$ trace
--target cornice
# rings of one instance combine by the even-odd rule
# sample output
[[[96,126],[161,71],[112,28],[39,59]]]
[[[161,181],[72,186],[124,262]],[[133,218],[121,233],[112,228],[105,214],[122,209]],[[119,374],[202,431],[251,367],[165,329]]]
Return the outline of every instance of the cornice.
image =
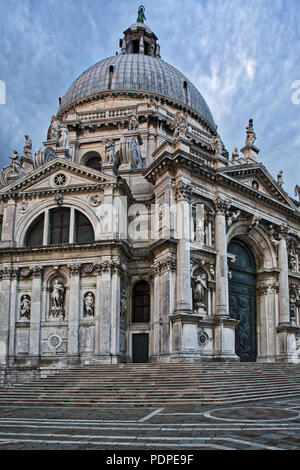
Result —
[[[202,124],[206,130],[215,133],[215,129],[209,121],[205,119],[202,115],[192,108],[179,101],[161,94],[147,91],[145,90],[131,90],[122,89],[118,90],[103,91],[85,97],[83,97],[59,110],[57,114],[58,119],[64,120],[66,116],[70,112],[76,112],[76,108],[85,104],[97,101],[103,98],[108,97],[125,96],[142,99],[148,99],[159,100],[162,104],[166,104],[176,109],[182,110],[189,113],[189,115]],[[119,120],[124,121],[125,117]],[[152,116],[156,112],[152,111]]]
[[[118,248],[122,249],[128,257],[131,257],[131,248],[127,240],[122,240],[112,239],[110,240],[97,241],[90,243],[78,243],[68,244],[46,245],[34,247],[20,247],[4,248],[0,249],[0,256],[7,255],[35,254],[37,253],[41,254],[45,253],[64,252],[91,251],[111,246],[113,249]]]

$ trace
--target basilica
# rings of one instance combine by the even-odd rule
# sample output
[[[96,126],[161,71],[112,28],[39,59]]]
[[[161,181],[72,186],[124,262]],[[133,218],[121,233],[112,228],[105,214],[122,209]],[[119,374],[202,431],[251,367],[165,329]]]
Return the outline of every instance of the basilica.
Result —
[[[281,172],[274,178],[261,162],[256,141],[255,121],[243,122],[244,144],[229,153],[224,146],[211,112],[203,97],[186,76],[162,59],[158,38],[145,23],[144,9],[140,6],[137,21],[125,30],[116,54],[93,65],[76,79],[59,101],[58,113],[52,117],[45,141],[33,152],[30,136],[26,135],[22,155],[15,149],[0,174],[0,212],[1,218],[0,265],[1,292],[0,313],[0,371],[37,371],[44,367],[55,368],[95,362],[116,363],[231,361],[254,362],[300,362],[300,189],[296,186],[294,198],[284,191]]]

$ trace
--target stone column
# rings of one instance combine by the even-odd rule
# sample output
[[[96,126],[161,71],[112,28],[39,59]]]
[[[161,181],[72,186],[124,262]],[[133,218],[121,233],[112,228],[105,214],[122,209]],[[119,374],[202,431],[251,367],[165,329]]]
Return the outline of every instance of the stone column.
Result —
[[[104,362],[111,363],[111,290],[111,279],[110,258],[105,259],[104,256],[102,262],[97,265],[97,269],[101,269],[102,274],[101,277],[101,294],[99,298],[99,308],[100,312],[99,327],[99,353],[101,361]]]
[[[278,285],[274,282],[271,284],[266,281],[258,283],[256,291],[259,303],[259,313],[258,317],[259,323],[257,326],[257,338],[258,342],[257,347],[258,362],[273,362],[275,359],[275,338],[276,334],[275,321],[275,315],[274,311],[275,305],[275,298],[278,291]]]
[[[228,284],[228,275],[227,252],[227,245],[226,222],[225,214],[227,203],[219,198],[216,202],[215,229],[215,248],[217,252],[216,259],[216,310],[215,315],[220,317],[229,318],[229,307]]]
[[[9,339],[10,317],[9,317],[11,298],[11,281],[12,269],[9,267],[1,268],[2,281],[0,313],[0,364],[5,365],[7,364],[8,357]]]
[[[160,354],[160,326],[159,322],[160,312],[160,298],[161,294],[160,289],[160,267],[159,263],[155,263],[153,267],[154,285],[153,319],[153,360],[156,361]]]
[[[215,311],[213,319],[214,323],[214,359],[218,361],[227,361],[240,360],[235,352],[235,328],[239,321],[230,318],[229,311],[229,293],[227,253],[227,244],[226,221],[225,215],[228,205],[225,201],[218,197],[215,204],[216,209],[215,222],[215,237],[216,263],[215,279],[216,283],[215,306]]]
[[[300,335],[300,329],[292,325],[290,319],[289,281],[288,274],[288,258],[286,238],[288,231],[285,227],[281,227],[279,235],[278,256],[278,268],[280,269],[279,278],[279,324],[277,328],[279,347],[279,360],[283,362],[298,362],[299,358],[296,349],[296,335]]]
[[[120,278],[122,270],[122,264],[119,259],[114,259],[111,263],[111,271],[112,275],[111,282],[112,293],[111,302],[111,351],[112,363],[118,363],[120,356],[120,310],[121,288],[121,283]]]
[[[153,127],[152,126],[149,130],[148,140],[147,153],[147,162],[149,166],[152,162],[152,155],[156,148],[156,139],[155,132],[153,129]]]
[[[160,361],[165,362],[169,360],[171,351],[170,344],[170,316],[174,310],[174,282],[176,266],[176,261],[173,255],[169,254],[161,260],[160,283],[160,316],[159,320],[160,342]]]
[[[15,336],[16,322],[18,319],[18,314],[17,310],[18,306],[18,287],[19,273],[20,269],[17,267],[13,268],[12,269],[11,293],[10,317],[10,323],[9,346],[9,362],[14,362],[15,354]]]
[[[29,354],[30,360],[32,365],[37,365],[40,355],[40,332],[41,326],[42,296],[42,286],[43,272],[44,268],[41,266],[35,266],[31,268],[33,275],[32,283],[31,304],[30,330],[29,337]]]
[[[279,236],[278,257],[278,268],[280,269],[279,278],[279,326],[290,325],[289,300],[289,291],[288,268],[288,258],[286,238],[286,234],[282,229]]]
[[[101,312],[102,298],[103,292],[101,287],[102,283],[102,278],[101,280],[102,272],[102,267],[99,263],[95,265],[96,277],[96,288],[95,311],[95,328],[94,343],[94,347],[95,355],[98,356],[100,355],[100,320]]]
[[[177,202],[176,207],[176,224],[177,232],[176,237],[179,239],[177,247],[177,277],[176,286],[177,290],[176,299],[176,313],[193,313],[192,306],[191,272],[190,249],[190,207],[191,187],[187,184],[179,182],[176,187],[175,198]]]
[[[70,280],[69,308],[68,323],[68,361],[72,363],[78,363],[80,354],[79,343],[80,313],[80,282],[81,264],[73,264],[68,266],[71,275]]]

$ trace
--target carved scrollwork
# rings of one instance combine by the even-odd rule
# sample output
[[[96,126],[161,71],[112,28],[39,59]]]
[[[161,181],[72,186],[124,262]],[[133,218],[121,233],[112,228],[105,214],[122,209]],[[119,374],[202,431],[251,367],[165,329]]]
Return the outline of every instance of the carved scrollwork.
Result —
[[[192,186],[188,184],[181,181],[178,182],[174,184],[175,196],[175,200],[177,201],[184,200],[189,202],[191,201],[192,193]]]
[[[198,331],[197,335],[198,343],[201,349],[205,347],[207,344],[209,340],[209,336],[208,335],[204,330],[203,328],[200,328]]]

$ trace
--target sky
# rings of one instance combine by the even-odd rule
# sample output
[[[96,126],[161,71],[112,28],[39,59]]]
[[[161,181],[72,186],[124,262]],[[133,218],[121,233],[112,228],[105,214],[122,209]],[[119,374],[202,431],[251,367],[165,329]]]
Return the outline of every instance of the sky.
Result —
[[[279,170],[283,170],[284,190],[294,197],[295,184],[300,185],[300,0],[143,0],[147,24],[159,38],[162,59],[174,66],[190,79],[203,95],[218,126],[218,131],[230,156],[235,146],[240,149],[244,146],[248,121],[252,117],[257,138],[255,145],[260,148],[259,159],[276,180]],[[64,94],[75,79],[90,66],[103,59],[114,55],[119,49],[119,40],[129,25],[136,22],[139,2],[132,0],[0,0],[0,168],[10,163],[9,157],[15,149],[22,155],[25,141],[24,135],[29,134],[33,142],[33,152],[45,142],[51,117],[58,109],[58,98]]]

